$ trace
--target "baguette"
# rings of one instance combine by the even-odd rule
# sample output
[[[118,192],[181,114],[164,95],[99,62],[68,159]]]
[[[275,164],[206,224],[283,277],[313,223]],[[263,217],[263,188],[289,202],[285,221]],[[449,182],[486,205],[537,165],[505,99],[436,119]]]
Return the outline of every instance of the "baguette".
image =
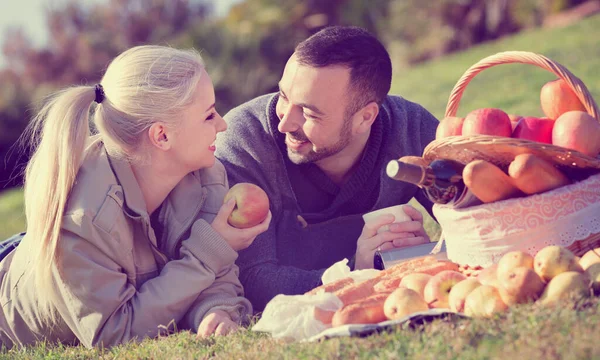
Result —
[[[458,271],[459,265],[450,261],[438,261],[431,263],[426,263],[414,269],[407,270],[401,273],[398,273],[392,276],[381,279],[374,287],[374,292],[389,292],[398,288],[400,283],[405,276],[415,273],[420,273],[434,275],[442,271],[449,270]]]
[[[381,271],[378,276],[382,277],[393,276],[394,274],[403,272],[407,270],[416,268],[424,264],[436,262],[438,260],[433,256],[426,256],[404,261],[394,265],[391,267]]]
[[[335,312],[331,322],[332,326],[335,327],[347,324],[372,324],[387,320],[387,318],[384,312],[384,304],[391,292],[386,292],[373,295],[344,307]]]
[[[472,193],[484,203],[489,203],[516,197],[523,196],[523,193],[513,184],[513,180],[499,168],[493,164],[483,160],[474,160],[467,164],[463,170],[463,179],[466,186],[470,189]]]
[[[357,284],[353,284],[335,292],[335,295],[342,301],[343,307],[352,303],[357,302],[374,294],[374,285],[380,280],[379,276]],[[320,309],[321,308],[316,307],[314,313],[315,318],[325,324],[329,324],[334,315],[334,312]]]
[[[416,268],[425,264],[436,261],[435,257],[431,256],[425,256],[400,263],[381,271],[373,278],[360,283],[344,281],[349,278],[343,279],[321,286],[310,291],[308,293],[314,294],[316,290],[322,288],[331,289],[335,288],[335,290],[326,292],[333,292],[342,301],[343,307],[352,303],[357,302],[370,296],[375,294],[374,285],[378,283],[381,279]],[[325,324],[330,324],[335,312],[333,311],[322,310],[321,308],[315,307],[314,314],[315,318]]]
[[[515,185],[524,193],[530,195],[544,192],[558,188],[570,184],[569,178],[550,163],[543,159],[531,154],[521,154],[516,156],[509,166],[508,171],[509,175],[513,180]]]
[[[354,283],[353,279],[349,277],[345,278],[343,278],[317,287],[305,293],[305,294],[314,295],[318,293],[319,291],[324,290],[324,292],[329,293],[334,292],[343,288],[346,286]]]

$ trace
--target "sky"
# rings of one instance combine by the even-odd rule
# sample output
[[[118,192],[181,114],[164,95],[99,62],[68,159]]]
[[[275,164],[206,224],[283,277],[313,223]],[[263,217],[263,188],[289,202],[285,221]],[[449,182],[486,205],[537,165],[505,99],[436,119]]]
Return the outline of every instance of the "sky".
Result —
[[[0,45],[7,41],[4,37],[5,30],[10,27],[22,27],[35,46],[39,47],[44,46],[47,40],[46,22],[44,8],[64,4],[68,0],[0,0]],[[232,4],[239,2],[243,0],[205,0],[212,3],[215,8],[217,15],[224,15]],[[109,0],[76,0],[82,3],[90,4],[107,2]],[[0,68],[4,67],[4,59],[0,50]]]

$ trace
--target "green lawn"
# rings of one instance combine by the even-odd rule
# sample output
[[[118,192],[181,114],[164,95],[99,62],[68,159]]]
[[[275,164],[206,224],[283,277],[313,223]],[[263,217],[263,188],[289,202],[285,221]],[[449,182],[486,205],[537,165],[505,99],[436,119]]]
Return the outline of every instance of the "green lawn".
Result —
[[[23,231],[25,228],[25,217],[23,205],[23,192],[19,189],[11,189],[0,193],[0,239],[5,239],[14,234]]]
[[[446,106],[452,89],[466,70],[481,59],[500,52],[509,51],[527,51],[543,55],[565,66],[569,71],[582,80],[596,101],[600,101],[600,36],[594,35],[600,25],[600,16],[594,16],[567,28],[546,30],[536,30],[477,47],[405,71],[398,71],[394,77],[392,92],[421,104],[440,119],[444,116]],[[539,96],[541,88],[546,82],[557,77],[553,74],[534,65],[512,63],[494,66],[485,70],[476,76],[466,88],[458,110],[458,116],[464,116],[470,111],[478,108],[491,107],[500,108],[510,113],[534,116],[542,116]]]
[[[600,335],[600,301],[596,299],[588,301],[568,302],[557,308],[544,308],[534,305],[515,307],[506,314],[487,320],[437,321],[413,330],[401,329],[365,338],[337,339],[311,344],[276,341],[263,334],[245,331],[230,337],[196,341],[189,333],[181,333],[157,340],[148,340],[140,344],[126,345],[110,350],[40,346],[0,353],[0,358],[30,358],[75,359],[95,357],[122,359],[156,358],[289,359],[355,358],[360,359],[392,359],[408,357],[418,359],[583,359],[600,358],[600,347],[596,342]],[[596,99],[600,99],[600,36],[594,35],[600,27],[600,16],[595,16],[568,28],[548,30],[537,30],[474,48],[468,51],[397,73],[394,78],[393,92],[423,105],[439,118],[443,116],[449,94],[456,82],[467,68],[482,58],[501,51],[522,50],[543,54],[565,66],[585,83]],[[531,65],[511,64],[488,69],[475,78],[466,91],[458,115],[463,115],[472,109],[484,107],[499,107],[510,113],[540,116],[539,91],[542,85],[553,78],[552,74]],[[0,237],[6,237],[24,228],[21,193],[17,190],[0,194]],[[438,229],[431,219],[427,219],[427,229],[435,240]]]
[[[339,338],[313,343],[289,342],[271,339],[268,335],[245,330],[237,334],[227,337],[198,340],[189,332],[183,332],[163,338],[145,341],[139,344],[124,345],[109,350],[60,347],[45,345],[0,353],[0,359],[84,359],[93,358],[116,359],[262,359],[429,359],[433,360],[448,359],[472,360],[491,359],[544,359],[548,360],[569,359],[600,359],[600,347],[597,342],[600,337],[600,303],[597,299],[566,302],[555,308],[543,308],[536,305],[526,305],[514,308],[509,312],[490,319],[440,320],[412,329],[397,328],[391,331],[363,338]]]

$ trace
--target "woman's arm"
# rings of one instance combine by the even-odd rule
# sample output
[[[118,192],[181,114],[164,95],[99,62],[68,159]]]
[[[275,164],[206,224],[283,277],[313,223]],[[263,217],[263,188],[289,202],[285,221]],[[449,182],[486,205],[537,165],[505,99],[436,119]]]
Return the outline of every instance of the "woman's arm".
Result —
[[[210,287],[223,268],[231,266],[237,255],[206,221],[197,221],[191,229],[196,235],[184,240],[180,249],[181,259],[168,262],[157,276],[147,281],[136,289],[123,266],[134,266],[131,249],[123,248],[120,260],[110,256],[106,250],[113,246],[120,246],[119,242],[105,231],[92,225],[92,221],[84,216],[83,220],[65,217],[63,221],[63,231],[59,244],[59,257],[61,261],[60,275],[55,271],[54,279],[58,289],[59,297],[57,305],[58,311],[81,342],[88,347],[99,345],[110,346],[158,335],[162,326],[169,327],[171,323],[180,321],[202,291]],[[86,227],[85,234],[92,232],[91,239],[80,237],[81,227]]]
[[[227,313],[231,320],[239,324],[246,324],[252,314],[252,307],[250,303],[244,296],[243,288],[238,278],[239,272],[238,267],[233,264],[230,267],[223,269],[222,273],[217,275],[217,278],[212,285],[201,293],[184,317],[182,323],[183,327],[191,329],[196,333],[200,324],[208,314],[217,310],[221,310]]]

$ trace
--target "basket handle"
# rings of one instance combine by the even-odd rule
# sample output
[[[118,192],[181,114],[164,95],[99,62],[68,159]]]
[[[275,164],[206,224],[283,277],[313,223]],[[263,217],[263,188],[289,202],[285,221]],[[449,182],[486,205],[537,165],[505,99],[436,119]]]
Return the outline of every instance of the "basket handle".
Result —
[[[456,84],[451,92],[447,106],[445,115],[446,117],[455,116],[463,93],[470,81],[480,72],[487,68],[497,65],[512,63],[521,63],[535,65],[551,72],[566,82],[575,93],[586,109],[588,113],[600,122],[598,107],[584,83],[567,69],[559,63],[555,62],[544,56],[530,52],[518,51],[507,51],[498,53],[485,58],[470,67],[463,75]]]

